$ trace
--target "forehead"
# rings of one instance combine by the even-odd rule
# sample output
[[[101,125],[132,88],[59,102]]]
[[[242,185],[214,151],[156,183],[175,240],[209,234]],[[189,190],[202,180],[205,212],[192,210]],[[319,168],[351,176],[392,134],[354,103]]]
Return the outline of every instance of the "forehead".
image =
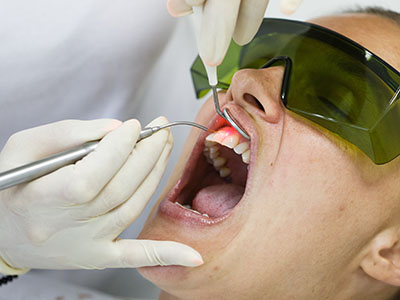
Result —
[[[397,70],[400,70],[400,41],[398,38],[400,35],[400,26],[390,20],[383,17],[366,14],[345,14],[347,15],[329,16],[310,20],[311,23],[317,24],[326,27],[339,33],[355,41],[371,51],[383,59]]]

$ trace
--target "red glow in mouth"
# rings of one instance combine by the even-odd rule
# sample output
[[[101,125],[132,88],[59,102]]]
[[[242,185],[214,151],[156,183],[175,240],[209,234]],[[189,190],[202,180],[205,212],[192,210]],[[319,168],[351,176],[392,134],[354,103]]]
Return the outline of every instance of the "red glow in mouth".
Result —
[[[212,165],[208,162],[203,154],[205,146],[205,139],[211,133],[207,132],[202,133],[197,140],[194,146],[190,157],[187,162],[181,177],[162,202],[159,207],[160,214],[179,222],[187,224],[204,226],[217,224],[228,218],[239,205],[246,195],[248,183],[250,182],[251,176],[252,163],[256,155],[257,143],[257,135],[253,123],[247,114],[237,105],[231,104],[229,107],[230,112],[251,137],[250,146],[251,151],[250,162],[248,166],[242,162],[242,157],[232,150],[221,145],[217,145],[221,154],[227,158],[227,166],[231,168],[232,172],[229,177],[222,178]],[[237,131],[228,123],[217,114],[210,122],[208,127],[212,130],[220,134],[219,129],[224,128],[221,134],[228,136]],[[193,207],[193,210],[188,209],[183,206]]]

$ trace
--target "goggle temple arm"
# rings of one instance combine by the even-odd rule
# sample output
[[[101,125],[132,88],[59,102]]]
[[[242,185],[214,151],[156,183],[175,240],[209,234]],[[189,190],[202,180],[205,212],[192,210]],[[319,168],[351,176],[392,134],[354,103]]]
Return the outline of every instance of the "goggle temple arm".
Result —
[[[271,67],[274,65],[280,62],[284,62],[284,73],[281,91],[281,99],[284,105],[286,106],[287,104],[287,100],[289,89],[290,82],[290,78],[292,70],[293,63],[290,57],[286,56],[278,56],[270,60],[259,69],[262,69]]]

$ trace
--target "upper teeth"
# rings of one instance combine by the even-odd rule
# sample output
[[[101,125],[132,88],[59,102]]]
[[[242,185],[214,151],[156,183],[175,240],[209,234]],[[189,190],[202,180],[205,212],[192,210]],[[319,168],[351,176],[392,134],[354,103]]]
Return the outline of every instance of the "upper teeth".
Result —
[[[248,142],[242,142],[244,143],[239,144],[233,148],[235,152],[235,153],[239,154],[243,154],[246,150],[248,150],[249,147]]]
[[[220,156],[219,148],[216,144],[220,144],[234,150],[235,153],[242,156],[243,163],[249,164],[250,154],[249,143],[242,138],[239,133],[233,130],[229,127],[225,127],[220,130],[207,136],[204,143],[205,143],[204,154],[206,157],[208,162],[213,165],[216,170],[219,171],[221,177],[226,177],[231,174],[231,170],[224,165],[227,163],[227,159]]]

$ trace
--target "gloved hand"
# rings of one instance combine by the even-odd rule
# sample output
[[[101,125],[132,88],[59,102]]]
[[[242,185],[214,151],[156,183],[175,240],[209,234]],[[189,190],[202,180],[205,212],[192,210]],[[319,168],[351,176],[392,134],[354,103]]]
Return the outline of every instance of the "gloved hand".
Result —
[[[302,1],[303,0],[281,0],[280,3],[280,8],[282,12],[289,15],[290,14],[294,13],[300,5]]]
[[[200,55],[206,64],[213,66],[221,64],[231,41],[232,37],[237,44],[242,45],[246,44],[251,41],[257,32],[262,22],[269,0],[168,0],[168,9],[171,15],[175,17],[180,17],[192,13],[192,7],[197,6],[204,5],[202,23],[202,27],[200,31],[199,46]],[[302,0],[281,0],[281,10],[286,13],[290,13],[296,10]]]
[[[0,272],[7,274],[21,274],[32,268],[55,269],[92,269],[170,265],[196,266],[202,263],[201,256],[193,249],[185,245],[174,242],[118,239],[118,235],[137,218],[156,188],[165,169],[173,143],[170,130],[162,130],[136,144],[141,127],[138,121],[132,120],[122,123],[118,121],[105,119],[92,121],[64,121],[19,132],[10,138],[0,155],[0,172],[37,160],[92,140],[102,139],[96,150],[75,164],[64,167],[50,174],[26,184],[0,191]],[[165,123],[165,118],[157,118],[149,126],[159,125]]]

